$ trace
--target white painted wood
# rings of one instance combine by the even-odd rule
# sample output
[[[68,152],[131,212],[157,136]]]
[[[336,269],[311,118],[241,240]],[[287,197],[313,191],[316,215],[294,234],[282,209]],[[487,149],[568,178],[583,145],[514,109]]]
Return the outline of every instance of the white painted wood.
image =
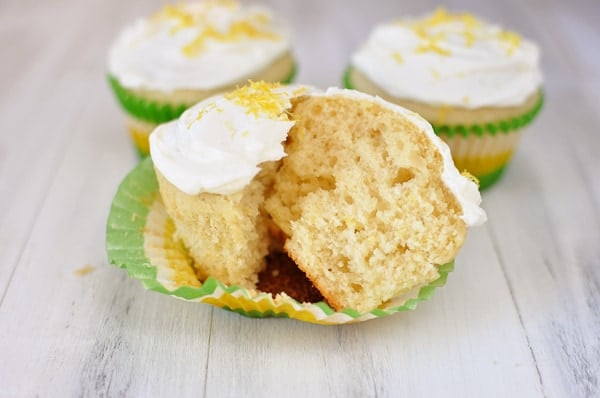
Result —
[[[122,271],[108,265],[104,251],[104,228],[110,202],[120,180],[138,161],[123,129],[123,117],[108,88],[104,77],[107,46],[125,22],[156,9],[160,1],[86,2],[64,0],[49,2],[0,2],[0,42],[3,53],[0,69],[0,247],[0,397],[38,396],[305,396],[350,397],[441,396],[591,397],[600,395],[600,143],[600,100],[600,54],[594,49],[600,41],[600,8],[594,1],[526,1],[484,2],[464,0],[449,1],[450,8],[470,10],[524,33],[542,44],[548,102],[541,116],[528,131],[502,182],[483,195],[490,222],[472,231],[446,286],[416,311],[356,325],[326,328],[283,319],[249,319],[204,305],[187,303],[146,291]],[[425,12],[438,4],[432,1],[270,1],[271,5],[289,18],[296,30],[299,81],[325,87],[339,84],[350,53],[375,23],[401,14]],[[93,272],[79,277],[75,271],[90,265]]]

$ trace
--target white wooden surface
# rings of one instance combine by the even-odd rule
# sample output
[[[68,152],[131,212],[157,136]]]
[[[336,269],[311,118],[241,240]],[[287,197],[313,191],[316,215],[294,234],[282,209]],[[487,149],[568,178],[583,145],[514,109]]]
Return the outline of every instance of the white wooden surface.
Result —
[[[110,202],[120,180],[138,161],[124,131],[123,116],[107,86],[104,73],[107,47],[124,23],[157,9],[159,1],[3,0],[0,4],[0,306],[0,397],[115,397],[190,396],[353,397],[444,396],[469,397],[600,397],[600,72],[600,4],[594,0],[448,1],[449,8],[469,10],[512,28],[538,41],[542,45],[547,105],[527,134],[503,180],[483,196],[490,221],[471,233],[446,286],[415,311],[352,326],[326,327],[279,319],[254,320],[208,306],[183,302],[144,290],[140,284],[106,262],[103,233]],[[295,24],[300,82],[321,86],[338,85],[350,53],[376,22],[406,13],[422,13],[437,6],[434,1],[272,0],[271,4]],[[76,271],[89,265],[93,272],[81,277]]]

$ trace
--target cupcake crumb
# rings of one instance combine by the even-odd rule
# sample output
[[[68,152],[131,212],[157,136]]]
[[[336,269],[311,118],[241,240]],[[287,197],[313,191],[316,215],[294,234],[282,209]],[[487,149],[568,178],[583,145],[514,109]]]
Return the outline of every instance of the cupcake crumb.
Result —
[[[88,264],[84,265],[84,266],[73,271],[73,273],[77,276],[81,277],[85,276],[89,274],[95,270],[95,267]]]

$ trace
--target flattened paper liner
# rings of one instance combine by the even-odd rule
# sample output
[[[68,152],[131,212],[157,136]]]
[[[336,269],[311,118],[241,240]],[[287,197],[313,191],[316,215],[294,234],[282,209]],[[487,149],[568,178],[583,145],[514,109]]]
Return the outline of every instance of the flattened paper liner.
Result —
[[[324,302],[314,303],[301,303],[282,293],[274,297],[269,293],[245,289],[235,286],[228,286],[211,277],[202,283],[196,277],[191,260],[182,244],[174,236],[174,227],[165,210],[161,200],[151,158],[147,158],[140,163],[121,183],[112,204],[107,224],[106,239],[106,249],[110,262],[127,271],[130,276],[140,281],[147,289],[185,300],[211,304],[250,317],[286,317],[317,324],[340,324],[358,322],[415,309],[419,302],[431,298],[435,289],[444,285],[448,274],[453,270],[454,262],[439,266],[439,278],[425,286],[417,288],[405,295],[393,299],[375,310],[363,313],[350,309],[335,311]]]

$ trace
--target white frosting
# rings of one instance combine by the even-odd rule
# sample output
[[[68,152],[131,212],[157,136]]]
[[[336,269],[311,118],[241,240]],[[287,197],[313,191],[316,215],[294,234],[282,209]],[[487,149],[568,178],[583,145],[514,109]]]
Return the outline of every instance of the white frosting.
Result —
[[[507,106],[520,105],[539,88],[543,78],[539,67],[539,50],[535,44],[497,26],[476,19],[468,14],[450,14],[439,8],[435,13],[421,19],[407,19],[377,26],[372,32],[366,43],[352,56],[351,64],[382,89],[397,98],[414,100],[435,105],[453,105],[472,109],[485,106]]]
[[[230,95],[218,95],[205,100],[185,111],[178,120],[157,127],[150,136],[150,152],[155,166],[163,176],[180,190],[190,195],[202,193],[231,194],[242,190],[260,170],[258,165],[267,161],[278,160],[285,156],[282,143],[295,122],[289,121],[285,111],[291,107],[290,99],[298,87],[289,86],[268,90],[266,97],[261,89],[266,83],[254,83],[248,90],[241,93],[241,97],[249,100],[245,103],[240,103],[238,94],[243,88]],[[258,87],[254,92],[251,87]],[[268,106],[255,105],[260,103]]]
[[[207,1],[198,3],[186,3],[176,6],[169,6],[154,16],[140,20],[123,31],[111,47],[109,54],[109,71],[126,88],[142,88],[169,91],[180,89],[194,89],[205,90],[223,87],[242,80],[263,69],[290,49],[290,30],[286,24],[267,10],[257,6],[241,7],[234,2],[216,1]]]
[[[477,186],[474,182],[460,174],[453,162],[449,148],[434,132],[431,126],[427,121],[417,114],[400,106],[387,102],[379,97],[370,95],[353,90],[349,90],[336,88],[330,88],[323,94],[315,93],[311,95],[336,96],[343,96],[353,98],[364,101],[370,101],[401,114],[418,127],[433,143],[439,151],[442,157],[444,166],[442,175],[442,179],[445,184],[453,193],[461,205],[463,212],[462,218],[468,226],[482,225],[487,219],[486,213],[480,206],[481,200],[481,196]]]

